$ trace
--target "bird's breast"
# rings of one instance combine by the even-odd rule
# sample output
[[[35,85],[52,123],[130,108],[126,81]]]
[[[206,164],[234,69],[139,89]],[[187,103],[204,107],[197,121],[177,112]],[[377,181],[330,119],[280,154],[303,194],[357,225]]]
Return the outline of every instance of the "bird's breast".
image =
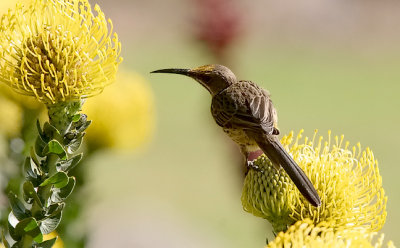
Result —
[[[254,151],[259,149],[257,144],[253,139],[249,138],[247,134],[245,133],[243,129],[239,128],[223,128],[224,132],[236,143],[240,146],[244,146],[246,147],[248,151]]]

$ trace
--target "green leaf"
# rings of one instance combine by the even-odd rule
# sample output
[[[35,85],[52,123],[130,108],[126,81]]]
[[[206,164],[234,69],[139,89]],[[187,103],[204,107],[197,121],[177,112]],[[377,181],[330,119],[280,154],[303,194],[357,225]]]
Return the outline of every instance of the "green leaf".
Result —
[[[62,171],[67,172],[74,168],[80,161],[82,158],[83,154],[81,153],[71,158],[66,160],[62,160],[58,162],[57,163],[57,169],[58,171]]]
[[[78,122],[81,118],[81,114],[75,114],[72,118],[72,122]]]
[[[43,127],[43,131],[44,137],[43,139],[45,142],[55,138],[60,138],[61,136],[60,132],[52,125],[48,122],[45,122],[44,126]]]
[[[57,206],[55,210],[52,213],[52,214],[47,217],[43,220],[41,221],[40,225],[40,229],[43,234],[48,234],[55,230],[60,222],[62,217],[62,211],[65,205],[66,204],[58,204],[54,206]]]
[[[61,202],[65,200],[72,192],[75,186],[76,182],[76,181],[74,177],[70,177],[67,186],[64,187],[60,189],[56,188],[52,189],[53,193],[51,197],[51,201],[55,203]]]
[[[40,135],[38,135],[35,142],[35,150],[37,155],[41,157],[44,157],[45,155],[43,151],[46,145],[46,142],[42,139]]]
[[[87,128],[91,123],[92,122],[87,120],[87,116],[85,114],[81,114],[80,118],[78,122],[73,123],[70,130],[76,130],[78,132],[82,132],[87,129]]]
[[[15,231],[15,227],[18,223],[18,221],[15,216],[14,216],[12,212],[10,212],[8,218],[8,222],[7,224],[9,233],[13,240],[17,240],[20,238],[16,235]],[[15,221],[17,223],[11,223]]]
[[[52,140],[44,147],[43,152],[46,155],[50,154],[54,154],[58,155],[60,159],[67,159],[67,154],[62,145],[56,140]]]
[[[55,237],[55,238],[48,240],[44,241],[36,246],[38,248],[49,248],[53,247],[53,246],[55,243],[58,237]]]
[[[36,179],[38,177],[37,173],[34,172],[34,170],[31,165],[31,161],[32,161],[30,157],[26,157],[24,162],[23,169],[25,177],[26,178],[29,180],[32,179]],[[34,163],[33,164],[36,166]]]
[[[25,159],[24,166],[24,171],[25,177],[27,180],[32,182],[35,187],[39,185],[40,183],[40,179],[42,175],[42,173],[38,166],[35,163],[30,157],[28,157]]]
[[[43,208],[43,205],[38,196],[36,191],[35,190],[33,185],[30,181],[26,181],[23,185],[23,192],[26,199],[25,199],[28,203],[34,201],[42,208]]]
[[[36,122],[37,129],[40,137],[42,137],[43,140],[44,135],[42,129],[40,125],[40,123],[39,118]]]
[[[34,150],[32,146],[30,150],[30,155],[33,162],[38,166],[40,166],[40,164],[39,160],[38,160]]]
[[[77,131],[82,132],[86,130],[92,122],[93,121],[86,121],[83,125],[78,128]]]
[[[5,248],[10,248],[10,246],[6,239],[4,234],[4,230],[2,230],[2,243]]]
[[[64,172],[58,172],[51,177],[47,179],[42,183],[39,185],[42,186],[42,187],[53,183],[54,187],[59,188],[65,187],[68,183],[69,179],[66,173]]]
[[[27,235],[32,237],[35,242],[40,243],[43,241],[43,235],[36,220],[32,217],[30,217],[23,220],[22,220],[16,225],[15,230],[15,234],[19,237],[17,240],[21,239],[24,235]]]
[[[75,139],[71,140],[67,146],[66,145],[68,153],[71,154],[77,151],[79,148],[82,142],[84,133],[79,133]]]
[[[72,128],[72,131],[67,132],[64,136],[63,143],[64,144],[66,145],[70,143],[71,141],[71,140],[75,139],[78,135],[79,133],[75,130]]]
[[[12,211],[15,217],[19,220],[21,220],[27,217],[29,216],[25,213],[27,212],[25,207],[23,203],[17,198],[17,195],[16,195],[11,192],[8,195],[9,200]]]
[[[80,114],[80,117],[79,122],[75,123],[74,124],[73,128],[77,129],[78,128],[85,124],[87,121],[87,115],[85,114]]]
[[[47,215],[44,217],[49,216],[53,214],[63,205],[65,205],[65,203],[56,203],[51,205],[50,205],[47,210]]]

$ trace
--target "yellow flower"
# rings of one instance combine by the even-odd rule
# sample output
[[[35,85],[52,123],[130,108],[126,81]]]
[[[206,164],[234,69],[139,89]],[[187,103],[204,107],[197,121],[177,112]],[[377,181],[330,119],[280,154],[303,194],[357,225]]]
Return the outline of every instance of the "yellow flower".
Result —
[[[13,0],[8,0],[6,1],[0,1],[0,13],[2,14],[6,12],[9,8],[14,7],[17,2],[24,2],[24,3],[28,1],[29,0],[19,0],[21,1]]]
[[[86,138],[90,148],[112,148],[129,151],[141,145],[149,140],[153,131],[155,122],[153,94],[147,82],[139,74],[127,71],[119,71],[117,75],[117,84],[111,86],[105,89],[103,93],[94,99],[87,100],[83,107],[83,112],[87,114],[89,119],[93,121],[88,130]]]
[[[63,248],[64,246],[64,244],[60,237],[59,237],[57,232],[55,231],[52,232],[48,234],[44,235],[44,240],[43,238],[44,242],[46,240],[54,239],[52,238],[57,237],[57,239],[53,246],[51,247],[54,248]]]
[[[360,144],[350,149],[347,141],[344,145],[343,136],[335,138],[335,142],[331,141],[330,131],[327,140],[323,144],[321,136],[316,141],[316,131],[312,140],[306,139],[300,145],[301,131],[293,143],[293,132],[282,138],[281,142],[308,176],[315,187],[321,198],[321,206],[316,208],[307,202],[293,184],[283,169],[276,170],[265,156],[261,156],[255,162],[263,171],[250,170],[246,177],[242,195],[242,203],[245,210],[257,216],[265,218],[270,221],[276,233],[285,229],[296,221],[309,218],[315,223],[326,221],[336,228],[355,228],[362,227],[374,232],[382,228],[387,215],[386,208],[387,198],[382,187],[382,179],[379,173],[378,164],[369,148],[362,151]]]
[[[341,230],[335,231],[328,222],[322,222],[316,225],[309,219],[304,219],[306,220],[296,222],[294,225],[290,226],[286,232],[280,232],[273,241],[268,244],[265,248],[282,248],[286,247],[295,248],[319,247],[330,248],[348,248],[352,247],[357,248],[361,247],[366,248],[379,248],[383,247],[383,233],[380,237],[374,244],[371,244],[372,240],[376,233],[370,233],[365,230]],[[387,244],[387,248],[394,248],[393,244],[390,240]]]
[[[19,4],[2,17],[0,29],[0,80],[6,83],[19,93],[34,96],[41,102],[48,104],[66,101],[77,100],[95,95],[101,92],[103,88],[114,80],[119,62],[120,46],[117,35],[112,33],[112,22],[107,20],[97,4],[94,9],[98,13],[95,17],[87,0],[32,0],[30,4],[26,6]]]

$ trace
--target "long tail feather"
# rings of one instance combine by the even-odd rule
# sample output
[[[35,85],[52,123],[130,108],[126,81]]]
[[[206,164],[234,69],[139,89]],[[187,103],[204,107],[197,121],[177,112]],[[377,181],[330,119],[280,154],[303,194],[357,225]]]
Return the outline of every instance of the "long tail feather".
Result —
[[[302,194],[313,206],[319,206],[321,203],[320,197],[309,179],[301,168],[297,164],[293,159],[286,151],[277,138],[278,137],[254,137],[256,142],[261,149],[274,165],[282,166],[291,179]]]

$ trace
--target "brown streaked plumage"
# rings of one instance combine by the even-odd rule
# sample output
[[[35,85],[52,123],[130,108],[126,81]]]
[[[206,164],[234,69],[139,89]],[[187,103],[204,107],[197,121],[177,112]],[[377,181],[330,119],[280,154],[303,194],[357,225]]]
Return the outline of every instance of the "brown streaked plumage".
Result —
[[[282,166],[304,197],[314,206],[319,206],[321,203],[319,196],[311,182],[302,170],[286,151],[280,143],[278,137],[279,131],[277,128],[277,114],[271,100],[268,92],[251,81],[238,81],[232,71],[226,67],[221,65],[206,65],[191,69],[164,69],[151,72],[154,73],[172,73],[186,75],[196,80],[208,90],[212,96],[211,112],[216,122],[239,146],[246,159],[250,152],[261,149],[274,165],[278,167]]]

